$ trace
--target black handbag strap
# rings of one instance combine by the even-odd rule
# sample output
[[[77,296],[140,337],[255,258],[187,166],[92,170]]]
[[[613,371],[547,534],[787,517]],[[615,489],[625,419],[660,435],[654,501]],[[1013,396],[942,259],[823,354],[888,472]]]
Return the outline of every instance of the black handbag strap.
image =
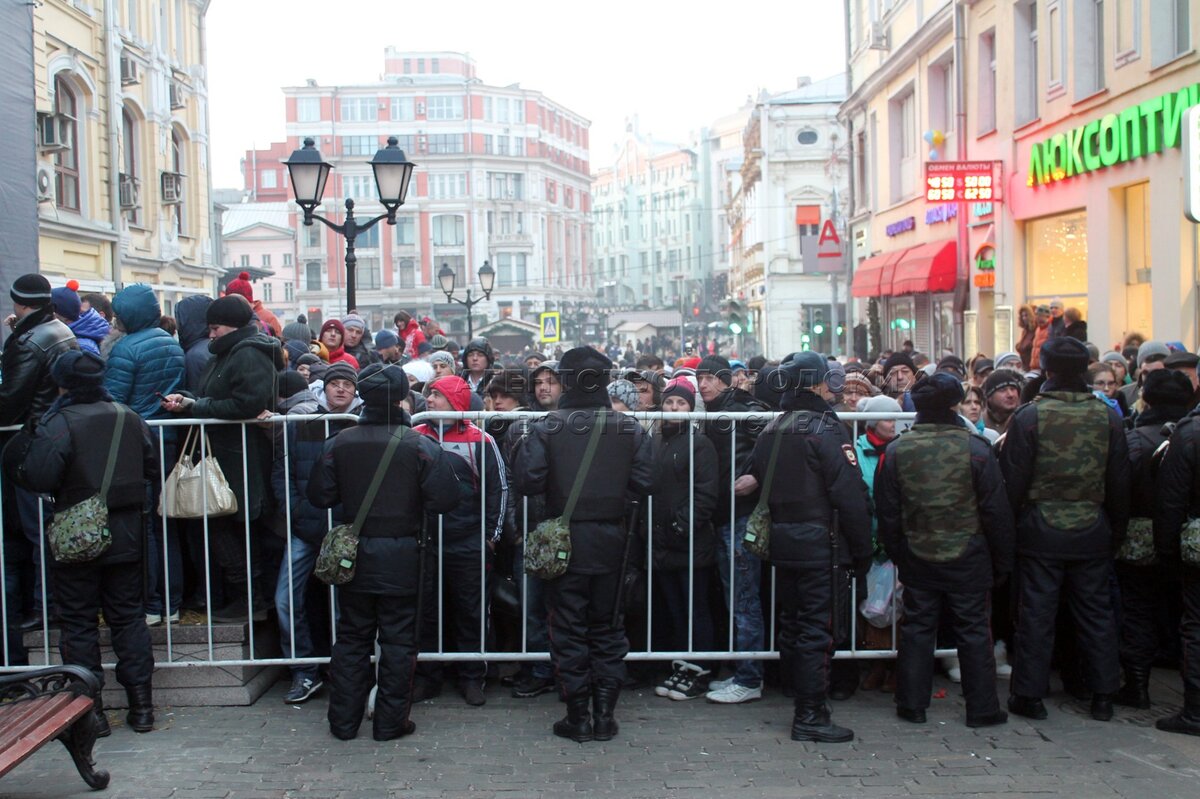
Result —
[[[353,525],[353,529],[355,533],[359,532],[374,501],[396,450],[405,435],[411,428],[398,426],[391,436],[383,455],[356,515]]]
[[[768,502],[782,440],[782,433],[793,414],[789,413],[780,418],[779,424],[773,434],[773,440],[766,473],[760,495],[760,505]]]
[[[112,481],[127,411],[122,405],[114,402],[114,406],[117,410],[117,417],[113,437],[111,442],[106,465],[99,493],[101,500],[107,504],[107,496]]]
[[[603,408],[597,411],[594,425],[591,432],[580,469],[577,474],[563,512],[562,517],[569,523],[580,495],[596,451],[601,433],[605,422],[605,413]]]

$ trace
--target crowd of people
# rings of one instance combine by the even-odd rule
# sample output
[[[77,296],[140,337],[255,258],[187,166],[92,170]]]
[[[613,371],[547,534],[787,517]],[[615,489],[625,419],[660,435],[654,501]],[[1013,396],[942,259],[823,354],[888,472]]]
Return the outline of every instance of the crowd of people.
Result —
[[[797,351],[778,361],[689,354],[672,362],[609,341],[560,351],[498,354],[480,337],[460,349],[432,320],[401,311],[373,337],[361,316],[282,325],[239,275],[220,298],[188,297],[166,318],[150,286],[128,285],[110,299],[28,274],[13,282],[11,331],[0,357],[0,424],[14,426],[3,451],[7,665],[25,663],[22,632],[57,623],[63,660],[101,672],[98,618],[109,626],[133,730],[153,729],[151,626],[180,622],[181,610],[201,612],[215,623],[277,622],[284,656],[298,661],[330,656],[329,666],[294,664],[285,702],[303,704],[329,684],[329,725],[336,738],[355,738],[369,707],[379,741],[412,734],[411,708],[452,683],[467,704],[482,705],[496,665],[480,658],[487,651],[550,651],[551,662],[528,661],[504,680],[519,699],[556,691],[568,707],[554,734],[582,742],[617,736],[616,706],[623,688],[645,681],[663,698],[736,704],[759,699],[769,678],[794,698],[793,739],[847,742],[854,733],[832,721],[829,703],[864,689],[894,691],[898,717],[924,724],[932,690],[935,648],[957,649],[943,666],[963,687],[970,727],[1005,723],[995,677],[1009,678],[1008,712],[1043,719],[1052,666],[1098,721],[1112,719],[1114,704],[1147,709],[1150,668],[1166,662],[1182,670],[1186,705],[1159,728],[1200,735],[1200,457],[1196,449],[1197,357],[1177,344],[1131,339],[1110,353],[1079,340],[1078,320],[1055,329],[1053,308],[1036,309],[1031,341],[994,356],[928,358],[908,343],[869,362]],[[237,512],[198,520],[163,518],[158,493],[195,427],[146,424],[164,419],[258,422],[204,425],[202,439],[236,498]],[[57,516],[105,486],[109,543],[99,557],[67,563],[48,552],[41,532]],[[311,587],[330,527],[351,524],[358,539],[350,578],[337,589],[336,641],[328,636],[331,608]],[[855,660],[831,660],[835,648],[890,648],[890,618],[866,607],[880,588],[899,603],[898,658],[861,674]],[[626,668],[629,647],[661,652],[715,652],[727,635],[735,652],[780,651],[779,668],[756,656],[725,663],[693,658]],[[556,524],[569,527],[564,573],[542,578],[526,572]],[[417,653],[436,644],[461,659],[417,662]],[[467,411],[505,412],[470,421]]]

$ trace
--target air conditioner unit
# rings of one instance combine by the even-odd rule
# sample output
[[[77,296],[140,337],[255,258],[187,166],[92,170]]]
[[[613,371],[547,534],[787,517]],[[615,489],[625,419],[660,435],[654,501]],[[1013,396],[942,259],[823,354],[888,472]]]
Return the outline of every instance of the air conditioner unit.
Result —
[[[162,202],[165,204],[178,204],[182,202],[183,198],[183,180],[184,176],[180,173],[163,171],[161,174],[161,190]]]
[[[55,179],[54,168],[52,164],[45,162],[39,162],[37,166],[36,175],[36,183],[37,201],[42,202],[53,201],[55,197]]]
[[[134,176],[122,173],[119,176],[119,203],[122,210],[131,210],[136,209],[139,205],[139,182]]]
[[[168,85],[169,104],[171,109],[176,110],[185,108],[185,92],[182,84],[172,80]]]
[[[880,21],[871,22],[870,35],[870,39],[868,49],[890,51],[890,37],[889,32]]]
[[[416,115],[425,115],[425,104],[422,102],[415,102],[415,111]]]
[[[56,113],[39,113],[38,118],[39,133],[38,138],[39,148],[44,151],[58,151],[70,149],[73,143],[71,139],[73,119],[68,115]]]
[[[123,52],[120,57],[121,85],[132,85],[140,82],[139,72],[137,63],[129,53]]]

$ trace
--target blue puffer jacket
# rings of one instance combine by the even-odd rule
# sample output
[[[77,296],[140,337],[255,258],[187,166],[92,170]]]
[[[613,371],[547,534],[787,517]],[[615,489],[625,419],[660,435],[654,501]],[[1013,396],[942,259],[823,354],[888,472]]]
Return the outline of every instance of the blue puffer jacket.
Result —
[[[110,333],[111,327],[107,320],[92,307],[87,312],[83,314],[74,322],[68,324],[68,326],[76,336],[80,349],[98,355],[100,354],[99,344]]]
[[[161,314],[160,306],[151,288],[144,284],[133,284],[120,291],[113,299],[113,309],[127,333],[115,344],[108,358],[105,385],[115,401],[126,404],[146,420],[169,415],[162,410],[158,393],[166,395],[182,389],[184,370],[184,352],[175,339],[158,325]]]

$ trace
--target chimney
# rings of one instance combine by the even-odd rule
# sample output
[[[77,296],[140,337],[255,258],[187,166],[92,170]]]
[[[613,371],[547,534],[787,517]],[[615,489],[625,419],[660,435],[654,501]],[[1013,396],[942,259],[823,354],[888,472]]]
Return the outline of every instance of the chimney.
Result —
[[[797,88],[803,88],[811,84],[811,77],[807,76],[801,76],[797,78]]]

